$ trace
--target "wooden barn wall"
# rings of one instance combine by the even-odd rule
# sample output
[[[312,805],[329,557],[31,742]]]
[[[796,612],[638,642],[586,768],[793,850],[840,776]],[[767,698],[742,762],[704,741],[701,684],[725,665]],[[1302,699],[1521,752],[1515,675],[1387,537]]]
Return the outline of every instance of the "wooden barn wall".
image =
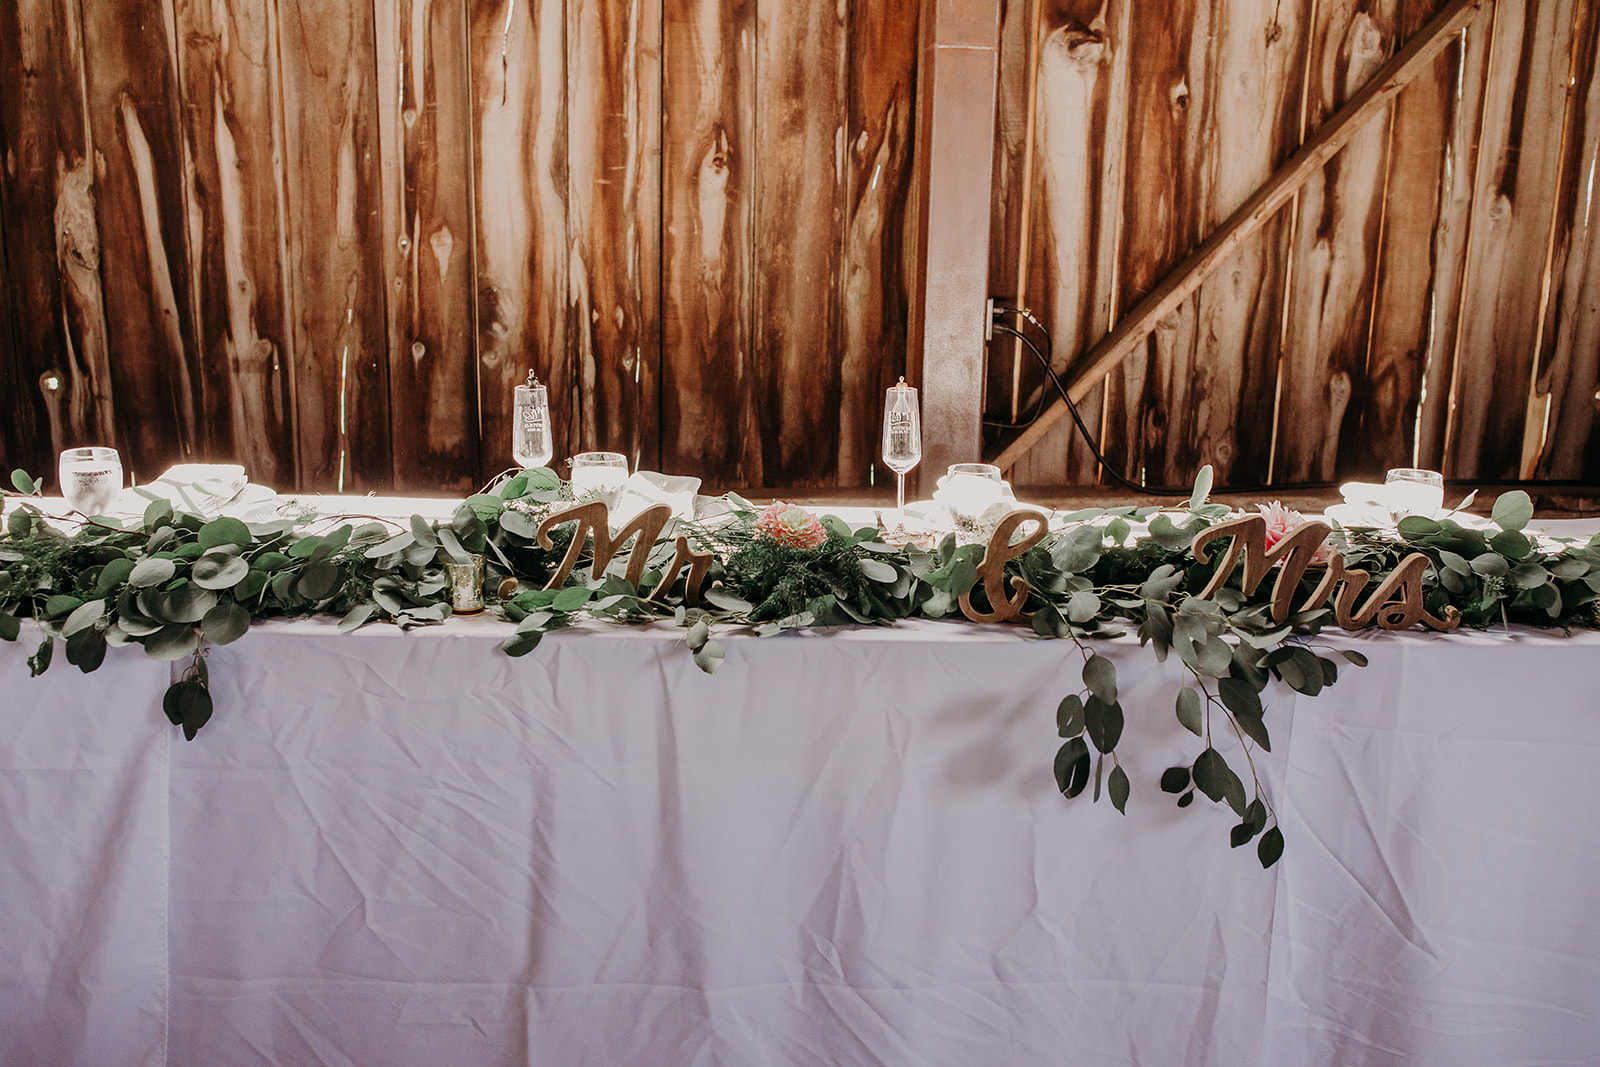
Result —
[[[141,479],[183,460],[239,460],[257,480],[285,488],[464,492],[507,466],[511,389],[532,369],[550,386],[559,457],[592,447],[625,451],[646,467],[703,474],[709,485],[860,486],[873,479],[881,390],[903,371],[916,211],[912,161],[919,0],[20,0],[0,0],[0,379],[2,464],[47,472],[59,447],[109,441]],[[1596,0],[1489,0],[1464,34],[1099,385],[1081,408],[1111,463],[1153,485],[1185,485],[1206,461],[1231,485],[1326,483],[1415,462],[1461,479],[1600,479],[1600,189],[1600,20]],[[1442,0],[1007,0],[1002,9],[990,291],[1039,315],[1065,368],[1249,195],[1441,6]],[[1025,419],[1044,395],[1040,367],[1004,336],[988,350],[987,419]],[[1100,473],[1065,419],[1014,470],[1019,484],[1088,484]]]
[[[175,461],[239,461],[255,479],[284,489],[466,491],[508,466],[511,392],[531,368],[550,388],[558,459],[587,448],[625,451],[640,464],[728,485],[864,486],[873,473],[882,389],[905,369],[918,0],[117,0],[0,0],[0,386],[9,418],[0,433],[3,465],[48,472],[60,447],[114,443],[137,478],[150,479]]]
[[[1199,464],[1211,463],[1227,485],[1322,484],[1417,464],[1462,480],[1600,479],[1600,88],[1600,18],[1593,0],[1490,0],[1462,35],[1179,309],[1165,319],[1080,408],[1111,464],[1152,486],[1187,486]],[[1209,0],[1010,0],[1003,12],[990,290],[1035,311],[1053,335],[1057,366],[1065,368],[1240,204],[1442,7],[1442,0],[1280,0],[1271,4]],[[1043,379],[1027,352],[1005,339],[990,346],[986,406],[991,424],[1028,418]],[[1012,472],[1018,484],[1086,484],[1096,480],[1095,460],[1063,418]]]

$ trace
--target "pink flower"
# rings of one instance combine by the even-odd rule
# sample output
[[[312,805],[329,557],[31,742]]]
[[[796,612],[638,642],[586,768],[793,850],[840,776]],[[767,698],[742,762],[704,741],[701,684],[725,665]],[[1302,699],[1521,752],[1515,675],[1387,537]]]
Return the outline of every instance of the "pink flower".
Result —
[[[1266,522],[1266,545],[1269,550],[1307,521],[1301,513],[1283,506],[1280,502],[1275,501],[1268,504],[1258,504],[1257,507]],[[1312,565],[1326,564],[1331,557],[1332,550],[1325,540],[1310,561]]]
[[[818,519],[804,508],[778,501],[763,510],[755,521],[758,531],[771,539],[787,546],[802,549],[813,549],[821,545],[827,538],[826,531]]]

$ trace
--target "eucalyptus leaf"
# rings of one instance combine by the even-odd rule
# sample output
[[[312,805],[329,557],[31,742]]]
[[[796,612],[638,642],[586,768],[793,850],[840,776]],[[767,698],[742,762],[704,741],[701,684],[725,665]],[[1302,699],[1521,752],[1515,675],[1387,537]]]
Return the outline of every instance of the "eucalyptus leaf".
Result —
[[[104,599],[94,599],[83,603],[74,609],[67,617],[62,627],[62,636],[69,638],[81,631],[92,628],[105,616],[108,605]]]
[[[1235,712],[1234,719],[1243,733],[1257,744],[1265,751],[1270,752],[1271,748],[1269,734],[1261,716]]]
[[[57,619],[69,616],[81,607],[84,603],[83,599],[69,594],[55,594],[47,598],[44,609],[44,614],[47,619]]]
[[[208,641],[217,646],[230,644],[248,632],[252,620],[249,612],[232,599],[223,599],[204,615],[200,623],[202,632]]]
[[[207,589],[218,590],[232,589],[250,573],[250,564],[244,559],[236,555],[213,553],[204,555],[194,563],[191,578],[195,584]]]
[[[448,527],[440,527],[438,533],[439,542],[441,547],[453,562],[460,564],[467,564],[471,562],[471,556],[464,547],[455,530]]]
[[[1094,593],[1090,591],[1081,591],[1073,594],[1069,599],[1067,606],[1067,615],[1072,622],[1081,624],[1090,621],[1099,613],[1101,605],[1100,598]]]
[[[1487,552],[1477,556],[1471,560],[1471,566],[1474,572],[1483,576],[1504,576],[1509,573],[1510,567],[1505,557],[1493,552]]]
[[[1058,706],[1057,719],[1059,737],[1068,738],[1081,734],[1085,727],[1085,706],[1079,695],[1073,694],[1064,698]]]
[[[693,652],[694,661],[699,668],[709,674],[715,674],[720,668],[724,660],[725,654],[721,645],[716,640],[708,640]]]
[[[1224,705],[1236,716],[1249,716],[1259,719],[1263,713],[1262,705],[1257,691],[1246,682],[1232,677],[1225,677],[1218,681],[1218,693]]]
[[[1522,560],[1534,551],[1534,544],[1521,530],[1507,530],[1499,533],[1490,539],[1490,547],[1509,560]]]
[[[13,469],[11,473],[11,483],[17,491],[25,495],[32,495],[38,492],[39,483],[32,478],[22,469]]]
[[[213,711],[213,702],[208,688],[204,683],[191,679],[184,679],[171,685],[164,695],[163,706],[166,715],[173,724],[181,727],[187,740],[193,740],[197,733],[211,718]]]
[[[868,558],[862,558],[857,561],[858,568],[868,579],[883,584],[892,584],[899,578],[899,570],[891,564],[879,560]]]
[[[1171,794],[1179,794],[1188,789],[1191,781],[1191,775],[1188,767],[1176,766],[1167,768],[1163,773],[1160,779],[1160,787],[1162,791]]]
[[[1192,769],[1193,779],[1197,788],[1214,802],[1221,801],[1225,796],[1227,789],[1227,779],[1232,773],[1222,756],[1213,748],[1208,746],[1197,758]]]
[[[171,580],[176,573],[176,564],[169,559],[146,556],[134,566],[127,579],[129,586],[137,589],[152,588],[162,585]]]
[[[1079,796],[1089,783],[1091,758],[1087,744],[1081,736],[1069,739],[1059,748],[1054,761],[1054,773],[1058,788],[1067,798]]]
[[[1083,681],[1087,688],[1104,703],[1115,703],[1117,699],[1117,685],[1115,665],[1112,661],[1098,654],[1093,654],[1085,663],[1082,672]]]
[[[1499,496],[1494,503],[1491,515],[1492,521],[1506,531],[1518,531],[1524,528],[1533,517],[1534,509],[1531,498],[1524,490],[1512,490]]]
[[[1213,468],[1209,463],[1201,468],[1196,477],[1189,503],[1190,509],[1198,509],[1209,497],[1213,483]]]
[[[722,586],[716,586],[703,591],[703,595],[707,603],[722,610],[735,613],[746,614],[754,610],[754,605],[732,593]]]
[[[1126,773],[1120,765],[1115,765],[1108,776],[1107,788],[1109,797],[1113,805],[1119,812],[1126,814],[1126,805],[1130,792],[1130,783]]]
[[[1204,732],[1202,716],[1202,702],[1200,694],[1194,689],[1188,686],[1182,686],[1178,692],[1176,702],[1176,714],[1180,724],[1197,736],[1203,736]]]
[[[1549,584],[1551,577],[1550,572],[1537,563],[1529,563],[1517,567],[1511,571],[1510,576],[1515,585],[1523,589],[1531,589]]]
[[[102,570],[95,583],[95,594],[102,596],[109,594],[128,581],[135,567],[135,561],[124,556],[109,561]]]
[[[20,618],[0,610],[0,640],[11,642],[17,641],[20,635]]]
[[[372,545],[366,549],[364,554],[367,559],[378,559],[401,552],[417,543],[415,535],[410,531],[404,531],[379,543]],[[431,546],[428,555],[431,559],[432,553]]]
[[[1103,701],[1099,696],[1091,695],[1084,708],[1086,732],[1097,750],[1102,753],[1108,753],[1114,749],[1121,737],[1124,726],[1124,713],[1119,703]]]
[[[159,498],[152,501],[147,505],[143,514],[143,528],[153,531],[170,524],[174,514],[170,501],[164,498]]]
[[[7,532],[11,537],[19,540],[28,536],[32,530],[34,523],[34,514],[32,510],[25,508],[19,508],[7,516]]]
[[[344,615],[336,626],[340,633],[347,633],[359,628],[373,618],[378,610],[378,605],[374,602],[366,602],[357,605]]]
[[[168,625],[145,639],[144,644],[147,655],[160,661],[174,661],[193,655],[199,647],[199,639],[194,627],[190,625]]]
[[[253,539],[249,530],[240,519],[224,516],[212,520],[204,525],[199,532],[197,540],[203,549],[210,549],[229,544],[243,548],[252,545]]]
[[[340,584],[341,574],[338,566],[326,560],[318,560],[307,565],[300,573],[296,591],[299,595],[312,602],[320,601],[332,595]]]
[[[578,610],[584,607],[593,598],[593,591],[585,587],[575,586],[564,588],[557,592],[550,606],[557,611],[569,612]]]
[[[1195,532],[1176,527],[1169,516],[1165,514],[1157,514],[1148,525],[1149,534],[1162,548],[1172,552],[1186,551],[1193,542]]]
[[[521,657],[534,650],[543,638],[544,631],[537,629],[524,631],[520,629],[502,643],[501,648],[509,657]]]
[[[218,593],[191,583],[187,583],[177,588],[160,594],[157,602],[160,606],[159,616],[163,621],[193,624],[198,623],[219,601]]]
[[[1280,829],[1274,826],[1263,834],[1258,844],[1258,857],[1263,869],[1271,868],[1282,855],[1284,844],[1283,836]]]
[[[502,530],[523,540],[533,543],[537,536],[539,522],[529,513],[514,509],[506,509],[499,517],[499,525]]]
[[[1365,655],[1359,652],[1352,650],[1340,650],[1340,654],[1348,661],[1354,665],[1360,667],[1367,667],[1369,661]]]

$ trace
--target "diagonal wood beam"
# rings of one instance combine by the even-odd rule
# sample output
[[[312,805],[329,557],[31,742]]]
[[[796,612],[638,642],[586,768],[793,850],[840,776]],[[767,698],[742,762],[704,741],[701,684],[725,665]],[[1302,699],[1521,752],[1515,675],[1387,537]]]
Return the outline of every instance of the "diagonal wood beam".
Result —
[[[1318,130],[1270,179],[1122,318],[1111,332],[1083,354],[1063,382],[1074,404],[1083,400],[1115,366],[1140,344],[1162,319],[1176,309],[1279,210],[1413,79],[1425,71],[1458,33],[1472,22],[1489,0],[1450,0],[1388,63]],[[1038,442],[1068,410],[1059,398],[1032,424],[992,450],[991,463],[1009,469]]]

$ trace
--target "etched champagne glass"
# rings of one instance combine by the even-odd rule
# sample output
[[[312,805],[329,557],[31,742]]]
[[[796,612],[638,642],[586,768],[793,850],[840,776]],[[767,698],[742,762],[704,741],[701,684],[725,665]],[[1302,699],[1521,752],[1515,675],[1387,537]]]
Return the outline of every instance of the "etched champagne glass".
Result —
[[[526,384],[515,387],[512,431],[512,450],[515,461],[523,468],[547,466],[553,456],[553,440],[551,432],[547,392],[546,387],[537,381],[531,369]]]
[[[905,504],[905,474],[919,464],[922,454],[922,448],[917,390],[907,385],[902,376],[898,383],[886,391],[883,425],[883,439],[882,456],[884,464],[897,475],[897,511],[900,517],[899,528],[903,529],[903,515]]]

